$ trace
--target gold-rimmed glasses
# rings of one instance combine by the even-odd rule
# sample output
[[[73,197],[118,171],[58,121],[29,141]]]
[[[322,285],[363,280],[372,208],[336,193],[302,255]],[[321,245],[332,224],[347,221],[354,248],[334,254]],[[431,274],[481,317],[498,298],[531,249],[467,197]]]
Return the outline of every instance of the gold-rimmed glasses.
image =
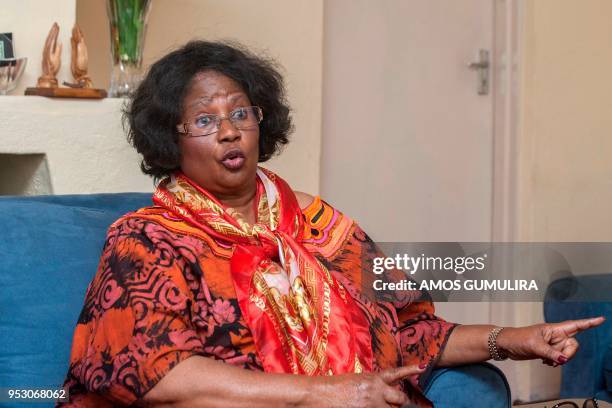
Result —
[[[248,106],[246,107],[240,107],[233,110],[227,115],[203,114],[197,115],[188,122],[177,125],[177,130],[179,133],[189,137],[205,136],[215,133],[220,129],[222,120],[228,119],[236,129],[243,130],[253,129],[259,125],[263,118],[263,113],[261,108],[257,106]]]
[[[580,408],[579,405],[574,402],[570,401],[565,401],[556,404],[551,408]],[[583,403],[582,408],[599,408],[599,404],[595,398],[589,398],[591,399],[586,399]]]

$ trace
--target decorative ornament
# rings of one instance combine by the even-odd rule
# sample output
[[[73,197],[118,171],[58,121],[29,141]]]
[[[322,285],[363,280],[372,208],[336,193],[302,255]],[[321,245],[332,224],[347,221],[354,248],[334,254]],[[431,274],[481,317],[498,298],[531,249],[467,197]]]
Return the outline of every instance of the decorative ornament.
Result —
[[[37,87],[33,88],[27,88],[24,94],[28,95],[65,98],[85,98],[98,99],[105,98],[107,94],[106,90],[93,88],[92,81],[88,75],[88,54],[83,34],[77,24],[73,27],[71,39],[71,70],[75,83],[62,82],[68,87],[58,87],[57,74],[61,64],[61,52],[62,48],[61,44],[58,40],[59,28],[58,24],[54,23],[47,37],[43,51],[42,69],[43,73],[39,78],[37,82]]]
[[[147,22],[152,0],[107,0],[107,10],[110,27],[111,54],[113,63],[109,93],[111,97],[127,97],[134,91],[142,79],[142,60]]]
[[[75,24],[72,31],[71,42],[71,69],[72,75],[76,83],[73,84],[64,82],[65,85],[76,88],[92,88],[93,86],[91,79],[87,74],[88,72],[88,58],[87,47],[85,43],[84,37],[77,23]]]
[[[55,88],[59,85],[56,77],[61,65],[61,58],[62,44],[58,41],[59,25],[55,22],[49,32],[43,49],[42,64],[42,76],[38,77],[37,86],[39,88]]]

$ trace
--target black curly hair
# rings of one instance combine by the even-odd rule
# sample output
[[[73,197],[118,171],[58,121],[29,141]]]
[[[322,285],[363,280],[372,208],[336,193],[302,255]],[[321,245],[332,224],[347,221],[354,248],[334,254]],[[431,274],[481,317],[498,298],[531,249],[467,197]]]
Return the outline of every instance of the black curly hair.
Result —
[[[182,104],[192,79],[198,73],[209,70],[218,72],[230,78],[240,85],[249,98],[252,104],[262,108],[264,117],[260,125],[259,154],[259,162],[264,162],[280,151],[281,147],[288,142],[288,136],[293,128],[283,80],[274,61],[254,54],[241,45],[234,42],[191,41],[182,47],[166,55],[152,65],[146,76],[136,90],[124,111],[124,125],[127,125],[128,140],[143,157],[141,164],[141,171],[158,179],[162,178],[180,168],[180,151],[178,143],[179,135],[175,126],[181,122]]]

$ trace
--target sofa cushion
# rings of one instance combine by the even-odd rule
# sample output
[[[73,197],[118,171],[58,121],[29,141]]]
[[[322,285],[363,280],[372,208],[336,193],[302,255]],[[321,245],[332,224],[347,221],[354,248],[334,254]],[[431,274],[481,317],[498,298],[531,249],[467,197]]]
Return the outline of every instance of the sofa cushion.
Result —
[[[133,194],[109,194],[78,196],[56,196],[28,198],[0,198],[0,225],[2,229],[0,236],[0,300],[0,387],[13,387],[28,388],[35,387],[56,388],[61,386],[67,371],[72,335],[83,301],[86,288],[95,273],[107,230],[110,224],[124,213],[151,204],[151,194]]]

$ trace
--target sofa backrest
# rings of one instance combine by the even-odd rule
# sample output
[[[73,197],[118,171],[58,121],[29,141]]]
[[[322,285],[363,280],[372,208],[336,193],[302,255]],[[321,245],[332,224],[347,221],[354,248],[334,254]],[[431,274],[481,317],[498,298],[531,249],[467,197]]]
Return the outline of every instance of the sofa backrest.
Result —
[[[25,197],[0,197],[0,387],[37,388],[55,389],[61,386],[68,368],[70,348],[74,329],[82,306],[86,289],[96,271],[108,226],[123,214],[151,204],[151,193],[105,194]]]

